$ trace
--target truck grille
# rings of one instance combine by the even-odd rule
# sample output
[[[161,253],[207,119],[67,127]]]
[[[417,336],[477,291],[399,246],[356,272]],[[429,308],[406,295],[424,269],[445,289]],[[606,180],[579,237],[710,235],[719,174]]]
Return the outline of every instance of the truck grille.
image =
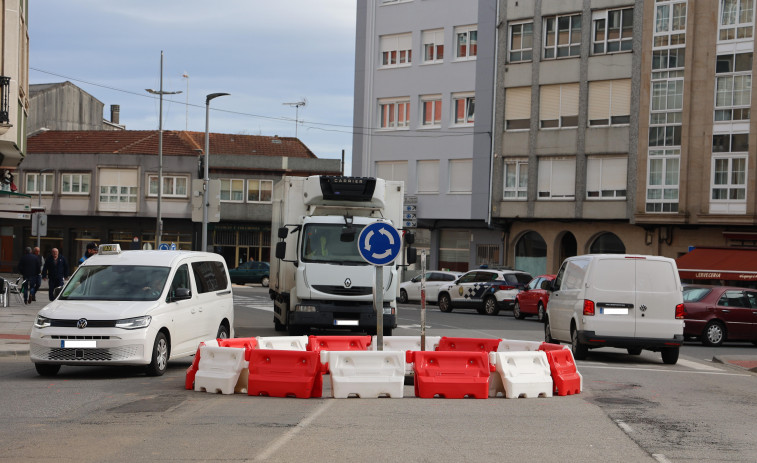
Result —
[[[328,285],[314,285],[313,288],[318,291],[324,293],[333,295],[344,296],[361,296],[370,295],[374,292],[371,287],[353,287],[347,288],[342,286]]]

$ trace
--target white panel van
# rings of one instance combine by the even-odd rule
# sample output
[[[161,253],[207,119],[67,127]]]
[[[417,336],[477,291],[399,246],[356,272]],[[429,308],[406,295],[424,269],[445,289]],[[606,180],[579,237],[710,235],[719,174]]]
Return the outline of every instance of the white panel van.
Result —
[[[571,257],[564,261],[552,286],[547,311],[545,327],[545,341],[550,342],[571,342],[575,359],[585,359],[590,349],[601,347],[615,347],[626,348],[629,354],[638,355],[644,349],[661,352],[663,363],[676,364],[679,354],[679,349],[683,342],[684,315],[681,283],[675,261],[664,257],[639,255],[597,254]]]

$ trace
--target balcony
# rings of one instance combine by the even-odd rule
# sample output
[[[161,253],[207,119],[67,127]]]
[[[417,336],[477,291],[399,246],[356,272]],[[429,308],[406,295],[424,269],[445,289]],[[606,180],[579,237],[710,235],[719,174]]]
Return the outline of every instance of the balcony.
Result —
[[[10,86],[11,78],[6,76],[0,76],[0,135],[4,134],[13,126],[10,123],[9,109],[10,91]]]

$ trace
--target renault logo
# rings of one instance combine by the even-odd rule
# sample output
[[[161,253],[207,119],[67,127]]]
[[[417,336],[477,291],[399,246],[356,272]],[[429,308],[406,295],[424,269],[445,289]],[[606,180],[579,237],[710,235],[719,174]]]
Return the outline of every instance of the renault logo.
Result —
[[[88,323],[86,319],[84,318],[82,318],[78,320],[76,324],[77,328],[82,329],[86,328]]]
[[[352,279],[349,278],[345,279],[344,284],[345,288],[347,288],[351,287],[351,280]]]

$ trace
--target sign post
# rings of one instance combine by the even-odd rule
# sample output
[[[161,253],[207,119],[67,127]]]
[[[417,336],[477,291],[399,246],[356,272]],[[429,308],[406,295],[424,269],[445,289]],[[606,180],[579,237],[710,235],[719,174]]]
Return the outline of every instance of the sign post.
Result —
[[[375,280],[373,292],[374,298],[374,308],[377,318],[377,350],[383,351],[383,307],[384,303],[383,298],[384,289],[383,276],[383,267],[393,262],[398,256],[401,249],[401,238],[398,231],[390,224],[386,222],[374,222],[363,228],[358,238],[358,249],[364,260],[375,267]]]
[[[426,270],[426,254],[424,249],[421,252],[421,312],[420,316],[421,326],[421,351],[425,351],[426,322],[426,280],[425,276]]]

